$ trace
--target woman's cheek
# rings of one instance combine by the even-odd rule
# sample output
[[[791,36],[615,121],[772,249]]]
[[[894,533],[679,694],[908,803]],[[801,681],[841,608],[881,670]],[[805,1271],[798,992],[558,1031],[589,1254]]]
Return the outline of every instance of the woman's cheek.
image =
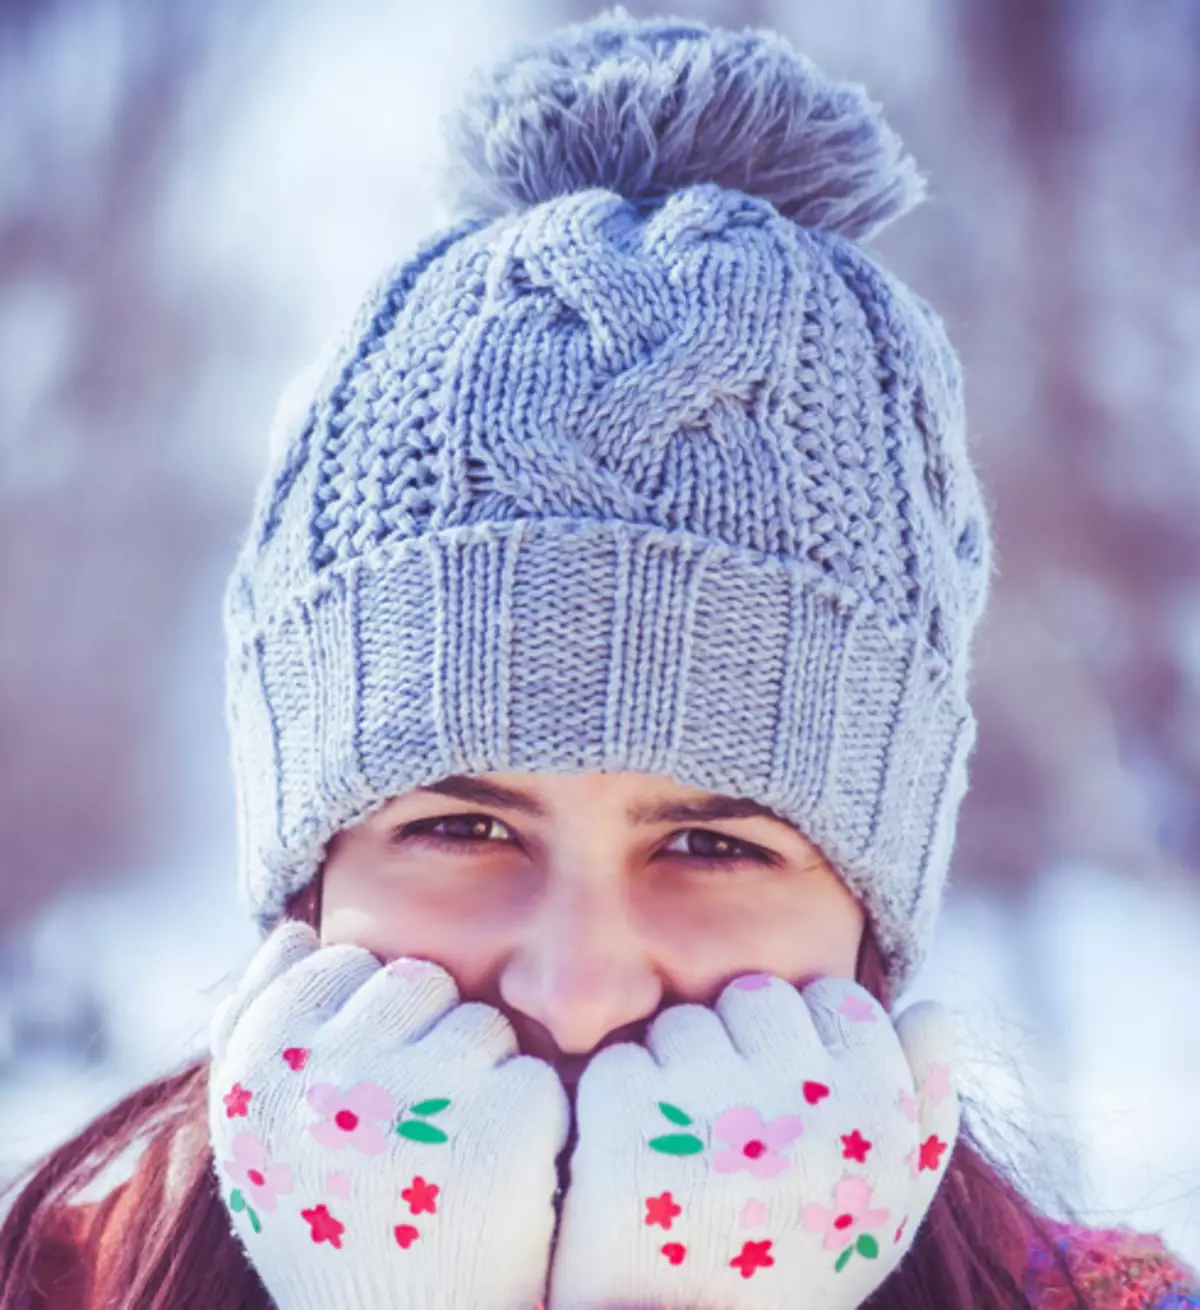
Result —
[[[321,936],[323,944],[348,942],[365,947],[386,961],[406,955],[433,960],[452,973],[464,993],[494,966],[494,958],[519,922],[522,912],[511,888],[506,891],[498,879],[485,884],[475,876],[409,876],[390,870],[386,877],[341,878],[324,893]]]
[[[677,963],[677,977],[687,977],[698,995],[743,970],[761,971],[794,981],[826,975],[854,978],[864,921],[859,904],[839,886],[831,890],[823,885],[802,889],[714,887],[696,889],[686,897],[659,891],[643,900],[642,913],[645,939],[654,943],[661,957]]]

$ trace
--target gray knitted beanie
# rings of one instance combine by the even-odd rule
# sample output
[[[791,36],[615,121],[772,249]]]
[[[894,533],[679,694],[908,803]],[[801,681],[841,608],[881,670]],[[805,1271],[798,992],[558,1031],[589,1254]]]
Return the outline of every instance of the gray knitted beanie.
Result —
[[[993,557],[987,515],[968,457],[960,366],[936,312],[865,252],[861,244],[924,197],[924,180],[861,86],[831,81],[775,32],[729,32],[677,17],[635,22],[620,6],[523,48],[481,74],[449,122],[452,225],[385,273],[322,360],[290,390],[275,419],[269,467],[226,593],[228,717],[238,797],[242,897],[264,931],[319,869],[329,836],[401,793],[453,773],[644,771],[769,805],[814,841],[865,907],[886,956],[892,996],[903,991],[927,949],[947,871],[976,728],[967,695],[969,644],[986,598]]]

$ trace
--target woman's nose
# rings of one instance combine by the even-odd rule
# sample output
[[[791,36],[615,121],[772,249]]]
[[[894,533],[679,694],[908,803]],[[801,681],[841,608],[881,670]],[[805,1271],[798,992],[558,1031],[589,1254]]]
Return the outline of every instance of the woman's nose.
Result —
[[[616,1029],[652,1015],[661,999],[661,983],[655,964],[620,892],[576,881],[549,889],[527,924],[500,977],[500,992],[506,1002],[546,1027],[563,1053],[587,1054]]]

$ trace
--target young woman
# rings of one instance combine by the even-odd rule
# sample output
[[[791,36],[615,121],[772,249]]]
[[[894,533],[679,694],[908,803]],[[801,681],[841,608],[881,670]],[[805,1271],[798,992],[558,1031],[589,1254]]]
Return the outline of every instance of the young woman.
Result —
[[[1200,1306],[1196,1277],[1154,1237],[1049,1220],[978,1143],[975,1107],[962,1105],[948,1014],[937,1004],[897,1006],[933,932],[976,727],[966,695],[970,643],[993,564],[987,516],[967,454],[959,364],[935,311],[863,251],[862,243],[921,198],[921,177],[862,89],[831,82],[776,35],[671,19],[635,22],[620,8],[519,52],[477,82],[455,124],[462,219],[380,279],[330,355],[282,405],[254,518],[227,590],[229,721],[238,785],[242,888],[266,939],[214,1020],[204,1058],[128,1097],[34,1169],[0,1229],[0,1310],[95,1306],[163,1310],[586,1306],[975,1310]],[[129,1149],[142,1148],[128,1181],[88,1204],[78,1194]]]

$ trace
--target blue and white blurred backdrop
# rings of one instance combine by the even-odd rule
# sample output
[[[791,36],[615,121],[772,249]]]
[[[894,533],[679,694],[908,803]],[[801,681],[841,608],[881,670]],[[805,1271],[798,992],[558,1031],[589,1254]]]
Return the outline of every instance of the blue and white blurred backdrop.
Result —
[[[0,1175],[7,1176],[122,1093],[199,1049],[215,996],[258,939],[236,902],[234,806],[222,725],[220,590],[249,510],[276,393],[353,307],[370,278],[443,220],[436,197],[440,123],[474,63],[600,6],[580,0],[267,0],[158,5],[149,0],[0,0]],[[627,8],[778,28],[831,73],[867,84],[932,180],[930,200],[879,238],[879,252],[942,311],[964,358],[977,459],[995,512],[1000,569],[978,647],[975,687],[981,727],[940,938],[917,991],[950,1000],[968,1026],[974,1075],[1050,1148],[1032,1163],[1095,1222],[1136,1222],[1200,1263],[1200,435],[1200,7],[1191,0],[1003,0],[716,0],[662,9],[628,0]]]

